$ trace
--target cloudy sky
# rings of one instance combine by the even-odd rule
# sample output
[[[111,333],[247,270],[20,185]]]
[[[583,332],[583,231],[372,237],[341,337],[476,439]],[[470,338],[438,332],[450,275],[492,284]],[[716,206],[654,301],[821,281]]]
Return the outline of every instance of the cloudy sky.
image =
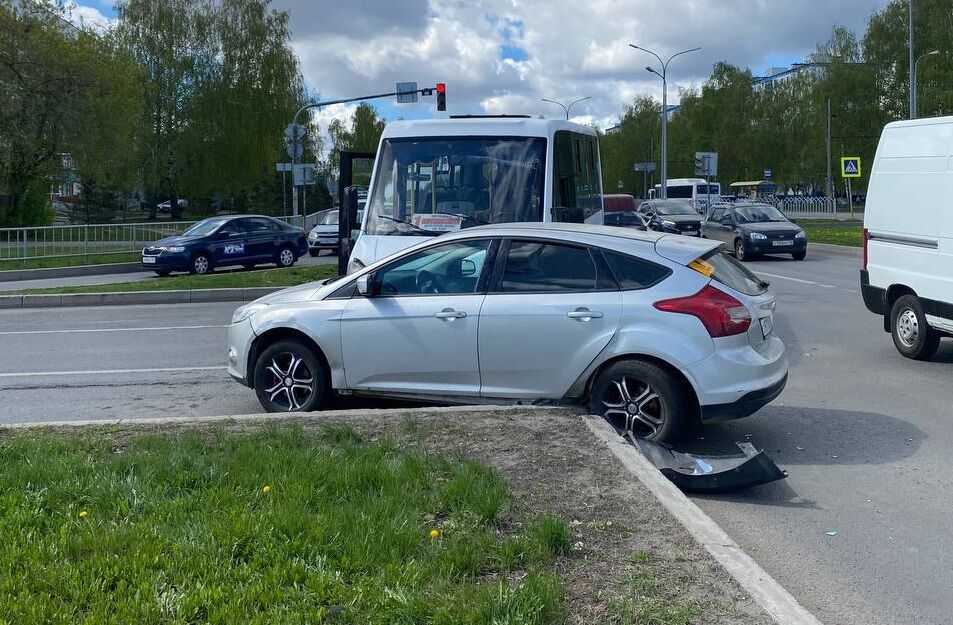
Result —
[[[655,51],[663,58],[682,49],[701,46],[703,50],[677,58],[669,68],[670,101],[677,101],[677,88],[700,84],[718,60],[749,67],[756,73],[803,60],[839,23],[862,33],[870,13],[883,7],[888,0],[273,0],[273,7],[289,12],[294,44],[307,84],[327,100],[393,91],[396,81],[415,81],[421,86],[448,83],[448,113],[503,113],[560,116],[563,110],[539,99],[544,97],[565,102],[588,96],[592,98],[572,108],[574,120],[606,127],[614,124],[626,103],[641,95],[661,96],[661,80],[645,71],[645,66],[658,63],[651,55],[628,48],[630,42]],[[432,97],[407,106],[379,100],[374,103],[386,119],[431,117],[436,114]],[[103,25],[116,15],[112,0],[76,0],[73,19]],[[343,105],[322,110],[318,120],[324,128],[329,118],[349,115],[353,107]]]

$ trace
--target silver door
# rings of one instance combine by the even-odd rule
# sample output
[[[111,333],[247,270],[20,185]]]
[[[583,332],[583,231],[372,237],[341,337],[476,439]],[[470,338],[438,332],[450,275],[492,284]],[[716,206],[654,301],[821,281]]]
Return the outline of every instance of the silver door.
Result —
[[[605,347],[617,330],[622,311],[622,294],[598,275],[598,269],[587,249],[547,243],[513,241],[498,288],[488,293],[480,313],[479,349],[482,384],[481,394],[486,397],[543,398],[561,398],[582,372]]]
[[[369,297],[355,295],[347,305],[341,318],[342,348],[346,381],[348,389],[447,395],[478,395],[480,387],[477,336],[480,308],[484,298],[480,281],[490,240],[478,240],[439,245],[398,259],[375,272],[371,282],[376,293]]]

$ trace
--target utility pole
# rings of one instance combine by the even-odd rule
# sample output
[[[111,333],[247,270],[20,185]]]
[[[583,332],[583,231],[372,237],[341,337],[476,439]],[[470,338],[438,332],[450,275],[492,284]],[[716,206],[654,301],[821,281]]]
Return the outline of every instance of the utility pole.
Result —
[[[915,78],[914,37],[914,20],[913,0],[908,0],[908,45],[909,67],[909,116],[912,120],[916,115]]]
[[[573,106],[578,103],[582,102],[591,98],[591,96],[587,96],[576,100],[572,102],[568,105],[565,105],[560,102],[553,100],[545,98],[541,98],[542,101],[549,103],[555,104],[563,108],[565,113],[565,117],[567,121],[570,119],[570,111]]]
[[[832,161],[831,147],[832,137],[832,126],[831,101],[829,97],[827,100],[827,126],[826,145],[827,167],[827,176],[825,193],[828,198],[833,198],[833,184]]]

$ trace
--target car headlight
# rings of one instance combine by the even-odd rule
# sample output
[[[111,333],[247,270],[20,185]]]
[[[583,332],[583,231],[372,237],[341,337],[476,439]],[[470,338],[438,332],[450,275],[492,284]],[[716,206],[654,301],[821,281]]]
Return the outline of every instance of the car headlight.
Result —
[[[764,234],[756,232],[752,232],[748,235],[751,239],[762,240],[767,239],[767,236]]]
[[[662,224],[665,226],[670,227],[675,227],[676,225],[674,221],[668,220],[662,220]]]
[[[247,319],[256,313],[267,307],[269,305],[262,303],[251,303],[243,305],[234,311],[231,322],[233,324],[239,323]]]
[[[166,247],[160,248],[164,251],[172,253],[181,253],[185,251],[185,247],[181,246],[168,246]]]
[[[313,240],[318,238],[318,234],[316,232],[312,231],[310,233],[309,231],[308,238],[309,240]]]
[[[799,239],[803,239],[806,238],[806,235],[804,231],[800,231],[796,233],[795,238]]]
[[[347,266],[347,274],[351,274],[361,270],[361,269],[365,268],[365,264],[359,259],[355,258],[351,258]]]

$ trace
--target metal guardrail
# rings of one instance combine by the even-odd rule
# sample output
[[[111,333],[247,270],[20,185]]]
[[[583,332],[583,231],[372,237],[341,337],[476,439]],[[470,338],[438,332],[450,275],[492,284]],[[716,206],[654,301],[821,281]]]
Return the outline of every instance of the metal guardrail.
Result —
[[[181,233],[198,221],[177,221],[173,222],[152,222],[117,224],[62,225],[0,229],[0,261],[22,261],[52,258],[83,257],[100,262],[111,262],[110,257],[137,253],[147,244],[163,238]],[[317,212],[304,216],[304,230],[310,229],[317,222]],[[276,218],[292,225],[301,226],[302,216],[282,216]]]
[[[791,214],[808,215],[820,217],[836,217],[836,204],[834,198],[819,197],[795,196],[776,200],[775,205],[780,211],[786,215]]]

